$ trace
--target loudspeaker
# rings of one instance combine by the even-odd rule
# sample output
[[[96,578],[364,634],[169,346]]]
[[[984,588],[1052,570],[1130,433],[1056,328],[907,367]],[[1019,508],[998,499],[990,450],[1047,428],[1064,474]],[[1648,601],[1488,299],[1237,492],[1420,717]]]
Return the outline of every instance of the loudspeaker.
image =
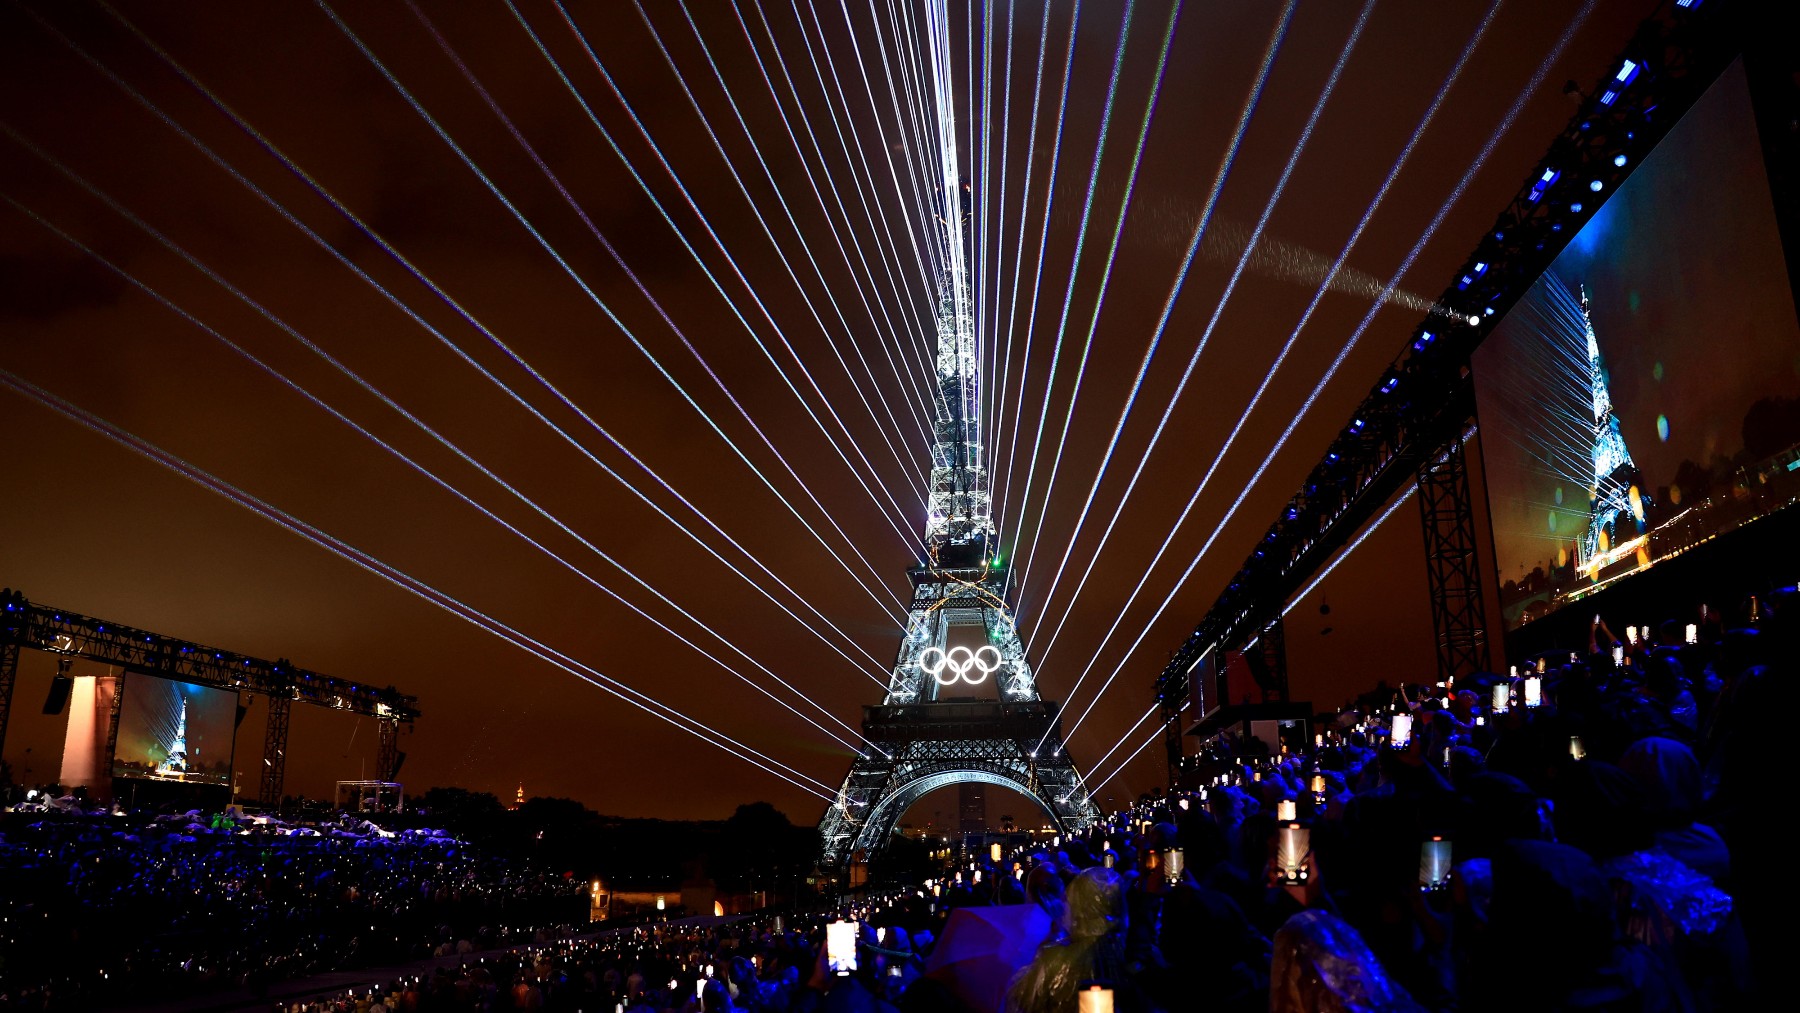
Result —
[[[43,708],[43,713],[47,715],[56,715],[61,714],[67,705],[70,697],[73,685],[73,679],[67,676],[59,675],[53,677],[50,686]]]

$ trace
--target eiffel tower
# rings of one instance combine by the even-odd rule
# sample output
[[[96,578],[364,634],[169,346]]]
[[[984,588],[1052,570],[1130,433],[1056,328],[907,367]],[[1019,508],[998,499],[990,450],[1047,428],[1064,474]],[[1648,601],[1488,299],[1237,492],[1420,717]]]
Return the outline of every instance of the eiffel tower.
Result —
[[[979,361],[962,246],[969,194],[956,177],[954,131],[940,100],[943,194],[952,195],[941,207],[947,264],[939,279],[934,439],[922,563],[907,572],[913,590],[906,627],[881,705],[865,707],[863,729],[866,743],[820,823],[825,868],[840,868],[854,852],[875,853],[886,844],[899,817],[926,792],[972,781],[1014,789],[1037,802],[1051,824],[1066,833],[1088,826],[1100,815],[1063,746],[1057,705],[1040,696],[1008,603],[1010,572],[999,557],[981,443]]]
[[[1583,564],[1592,576],[1617,557],[1644,528],[1644,500],[1641,491],[1637,493],[1638,502],[1633,504],[1633,492],[1641,489],[1641,478],[1627,448],[1610,397],[1609,381],[1592,321],[1585,284],[1580,287],[1579,296],[1588,360],[1588,375],[1592,420],[1590,451],[1592,466],[1589,521],[1580,546]]]

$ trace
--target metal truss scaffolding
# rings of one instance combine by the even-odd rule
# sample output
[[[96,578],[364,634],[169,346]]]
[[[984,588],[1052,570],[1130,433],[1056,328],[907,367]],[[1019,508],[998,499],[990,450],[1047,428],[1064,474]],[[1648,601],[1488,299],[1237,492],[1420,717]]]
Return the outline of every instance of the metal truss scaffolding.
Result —
[[[1491,669],[1486,629],[1484,596],[1476,550],[1476,532],[1465,442],[1461,438],[1452,442],[1443,455],[1420,469],[1417,480],[1439,680],[1446,680]]]
[[[271,706],[265,746],[261,799],[271,804],[279,802],[283,779],[289,708],[294,701],[378,718],[383,726],[382,755],[397,758],[398,723],[415,721],[419,714],[415,698],[390,687],[380,688],[299,668],[284,659],[270,661],[163,635],[30,601],[21,591],[0,590],[0,746],[3,742],[20,649],[29,648],[61,656],[63,660],[87,659],[133,672],[222,690],[266,696]],[[116,707],[108,730],[109,751],[118,731]]]

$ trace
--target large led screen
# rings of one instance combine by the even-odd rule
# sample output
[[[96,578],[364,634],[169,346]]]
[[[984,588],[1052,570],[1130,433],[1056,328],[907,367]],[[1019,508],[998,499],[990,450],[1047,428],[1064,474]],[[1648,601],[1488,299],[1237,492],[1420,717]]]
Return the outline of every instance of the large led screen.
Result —
[[[237,700],[234,693],[133,673],[126,678],[120,711],[118,734],[112,772],[114,777],[143,778],[230,786]]]
[[[1800,485],[1800,333],[1743,68],[1735,63],[1614,194],[1593,192],[1592,202],[1604,201],[1553,264],[1477,350],[1474,369],[1502,604],[1510,630],[1796,501]]]

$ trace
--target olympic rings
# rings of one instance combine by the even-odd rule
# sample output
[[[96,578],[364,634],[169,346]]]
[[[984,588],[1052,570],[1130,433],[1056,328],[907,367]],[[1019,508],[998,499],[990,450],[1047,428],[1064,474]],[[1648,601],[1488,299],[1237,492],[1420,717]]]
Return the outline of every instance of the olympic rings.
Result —
[[[954,686],[959,680],[970,685],[978,685],[986,681],[987,676],[1000,668],[1003,660],[1000,651],[990,644],[973,651],[966,647],[958,646],[946,651],[935,646],[927,648],[921,653],[918,664],[921,669],[932,676],[939,686]],[[977,677],[970,677],[971,670],[980,673]]]

